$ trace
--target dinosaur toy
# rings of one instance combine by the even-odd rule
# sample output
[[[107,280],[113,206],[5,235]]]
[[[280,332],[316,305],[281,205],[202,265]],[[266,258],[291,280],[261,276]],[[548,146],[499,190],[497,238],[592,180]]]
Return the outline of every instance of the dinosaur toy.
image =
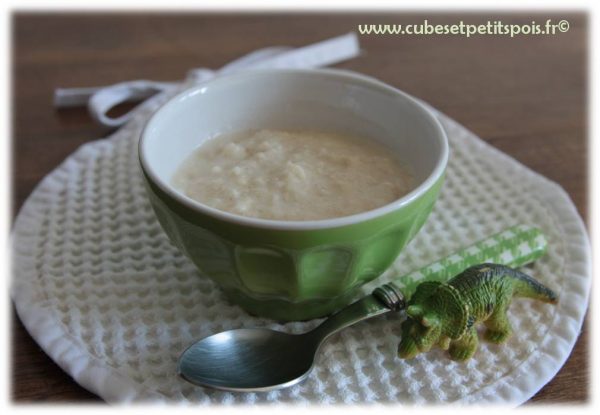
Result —
[[[470,267],[446,283],[436,282],[424,282],[419,285],[409,302],[406,311],[408,317],[402,324],[402,338],[398,348],[399,358],[409,359],[436,346],[448,351],[452,360],[465,361],[472,357],[478,346],[477,323],[482,323],[486,326],[485,339],[494,343],[502,343],[510,337],[512,330],[507,317],[507,311],[513,297],[523,297],[537,299],[547,303],[557,304],[557,297],[555,293],[531,277],[514,269],[502,265],[486,263]]]

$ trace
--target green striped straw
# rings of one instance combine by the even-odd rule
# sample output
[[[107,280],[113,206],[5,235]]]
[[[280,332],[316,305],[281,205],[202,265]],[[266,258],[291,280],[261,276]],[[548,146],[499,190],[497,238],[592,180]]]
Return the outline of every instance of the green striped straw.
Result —
[[[547,240],[541,231],[537,228],[525,225],[517,225],[484,239],[449,256],[392,281],[399,286],[406,298],[410,298],[419,284],[424,281],[437,281],[444,282],[472,266],[483,263],[495,263],[517,268],[532,262],[544,255],[547,248]]]

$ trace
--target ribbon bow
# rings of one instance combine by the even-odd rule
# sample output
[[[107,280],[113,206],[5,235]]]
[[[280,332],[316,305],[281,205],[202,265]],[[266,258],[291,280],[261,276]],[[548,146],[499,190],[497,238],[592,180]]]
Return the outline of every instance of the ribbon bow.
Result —
[[[344,35],[299,48],[273,47],[258,50],[233,61],[218,70],[199,68],[189,71],[187,81],[194,83],[200,83],[205,82],[218,76],[249,69],[302,68],[315,68],[329,65],[358,56],[360,50],[355,32]],[[107,115],[110,110],[121,103],[152,99],[179,86],[180,82],[159,82],[147,80],[134,80],[101,87],[73,88],[56,88],[54,95],[54,105],[58,108],[81,106],[86,104],[91,115],[99,124],[110,127],[119,127],[131,119],[141,107],[140,105],[120,117],[112,118]]]

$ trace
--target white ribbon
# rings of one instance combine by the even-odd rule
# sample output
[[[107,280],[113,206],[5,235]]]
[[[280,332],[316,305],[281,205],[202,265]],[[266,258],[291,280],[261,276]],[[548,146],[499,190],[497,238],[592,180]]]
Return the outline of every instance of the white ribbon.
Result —
[[[355,33],[350,33],[300,48],[273,47],[258,50],[233,61],[218,70],[199,68],[191,70],[188,74],[187,80],[193,83],[199,83],[207,81],[217,76],[248,69],[301,68],[315,68],[329,65],[358,56],[360,51],[357,37]],[[146,80],[136,80],[119,83],[109,86],[81,88],[57,88],[54,93],[54,106],[58,108],[79,106],[87,104],[91,116],[100,124],[110,127],[118,127],[124,124],[136,114],[140,106],[117,118],[108,117],[107,113],[113,108],[121,103],[145,100],[176,88],[181,82],[158,82]]]

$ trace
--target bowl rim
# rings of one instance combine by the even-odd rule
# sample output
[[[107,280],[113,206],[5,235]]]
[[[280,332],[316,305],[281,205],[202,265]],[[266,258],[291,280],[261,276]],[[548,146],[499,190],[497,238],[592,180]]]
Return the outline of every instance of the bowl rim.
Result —
[[[169,99],[154,112],[145,124],[139,136],[138,149],[139,160],[142,170],[149,181],[155,185],[166,195],[193,211],[222,221],[244,226],[275,230],[302,230],[307,231],[342,227],[356,224],[380,217],[404,207],[428,192],[443,175],[446,168],[449,156],[449,148],[447,136],[441,124],[431,109],[412,96],[402,91],[372,77],[345,70],[326,68],[324,69],[251,69],[228,75],[220,76],[212,80],[195,85],[185,89]],[[441,150],[434,168],[426,179],[408,193],[388,204],[371,210],[346,216],[326,219],[298,221],[275,220],[244,216],[216,209],[195,200],[178,191],[156,173],[150,165],[144,144],[151,125],[166,107],[174,105],[179,101],[214,82],[226,82],[232,79],[254,76],[258,74],[269,75],[276,75],[284,73],[289,74],[331,76],[344,79],[353,83],[359,83],[365,86],[401,96],[425,115],[432,123],[438,134],[436,138],[439,142]]]

